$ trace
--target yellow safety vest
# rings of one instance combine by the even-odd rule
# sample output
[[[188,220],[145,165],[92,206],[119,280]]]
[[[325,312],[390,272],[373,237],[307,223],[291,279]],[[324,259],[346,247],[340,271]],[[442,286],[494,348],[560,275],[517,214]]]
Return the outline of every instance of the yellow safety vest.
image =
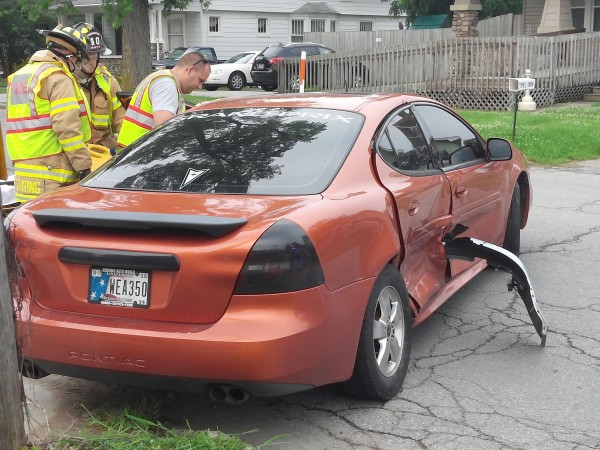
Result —
[[[149,95],[150,86],[153,80],[162,76],[167,76],[173,78],[176,84],[179,97],[180,111],[185,111],[185,104],[182,92],[180,90],[179,84],[169,69],[165,69],[151,74],[144,79],[137,88],[133,95],[128,107],[117,141],[120,146],[125,147],[145,134],[154,128],[153,110]]]
[[[31,62],[16,72],[9,76],[7,96],[6,143],[9,155],[13,161],[17,161],[38,158],[81,149],[91,137],[91,130],[89,120],[89,106],[75,79],[62,63],[44,62]],[[72,80],[76,97],[66,98],[51,105],[50,100],[39,97],[42,81],[51,74],[59,71],[64,73]],[[69,139],[59,140],[52,128],[51,116],[69,109],[79,109],[81,135]]]
[[[110,109],[103,114],[100,114],[95,107],[91,112],[91,121],[94,128],[99,129],[103,129],[112,128],[112,112],[119,108],[121,105],[120,101],[117,96],[111,97],[111,85],[110,81],[112,76],[105,66],[100,66],[96,68],[94,75],[97,85],[109,101]]]

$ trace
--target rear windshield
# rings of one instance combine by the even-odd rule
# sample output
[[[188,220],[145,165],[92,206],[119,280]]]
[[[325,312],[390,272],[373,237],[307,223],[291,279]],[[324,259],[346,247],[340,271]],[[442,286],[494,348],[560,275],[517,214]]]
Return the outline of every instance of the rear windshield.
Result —
[[[150,132],[126,148],[108,164],[85,181],[84,185],[91,187],[149,191],[279,195],[299,195],[320,193],[330,184],[351,149],[363,122],[362,115],[346,111],[300,108],[247,108],[190,112],[176,116],[164,125]]]
[[[269,58],[277,57],[283,55],[285,48],[280,46],[270,46],[265,49],[262,53],[263,56],[268,59]]]

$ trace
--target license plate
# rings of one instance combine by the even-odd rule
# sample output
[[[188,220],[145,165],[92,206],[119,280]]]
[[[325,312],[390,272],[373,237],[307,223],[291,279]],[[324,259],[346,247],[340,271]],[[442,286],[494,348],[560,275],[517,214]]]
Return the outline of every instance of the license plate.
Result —
[[[257,64],[257,69],[259,70],[263,70],[265,67],[265,65],[263,64]]]
[[[119,306],[139,308],[147,308],[149,304],[150,272],[127,269],[111,268],[104,268],[92,267],[90,273],[88,297],[88,301],[95,304]]]

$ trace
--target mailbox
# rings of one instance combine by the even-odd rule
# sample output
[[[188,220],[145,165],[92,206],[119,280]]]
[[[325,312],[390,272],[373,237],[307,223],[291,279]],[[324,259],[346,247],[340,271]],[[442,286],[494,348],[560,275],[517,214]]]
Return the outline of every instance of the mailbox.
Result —
[[[527,90],[531,90],[535,88],[535,79],[531,78],[509,78],[509,91],[516,92]]]

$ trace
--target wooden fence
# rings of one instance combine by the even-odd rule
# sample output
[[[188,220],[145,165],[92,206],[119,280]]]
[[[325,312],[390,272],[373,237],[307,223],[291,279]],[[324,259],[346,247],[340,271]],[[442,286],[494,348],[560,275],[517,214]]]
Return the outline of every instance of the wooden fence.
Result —
[[[310,89],[334,92],[405,92],[416,93],[432,97],[458,108],[497,110],[506,110],[511,108],[515,100],[514,95],[508,92],[508,77],[525,77],[525,70],[530,68],[537,87],[531,93],[538,106],[546,106],[559,102],[581,100],[594,84],[600,83],[600,64],[596,61],[600,51],[600,32],[547,37],[535,36],[460,38],[400,45],[393,47],[375,47],[367,50],[340,52],[307,58],[307,85]],[[297,88],[296,77],[299,66],[299,59],[281,61],[282,69],[279,73],[279,92],[290,92]]]
[[[338,52],[394,47],[434,41],[453,39],[454,35],[451,28],[443,28],[439,29],[413,29],[360,32],[353,31],[341,32],[305,32],[303,36],[305,42],[316,42],[327,46]],[[479,21],[477,28],[480,37],[516,36],[521,34],[522,28],[522,15],[507,14]]]

